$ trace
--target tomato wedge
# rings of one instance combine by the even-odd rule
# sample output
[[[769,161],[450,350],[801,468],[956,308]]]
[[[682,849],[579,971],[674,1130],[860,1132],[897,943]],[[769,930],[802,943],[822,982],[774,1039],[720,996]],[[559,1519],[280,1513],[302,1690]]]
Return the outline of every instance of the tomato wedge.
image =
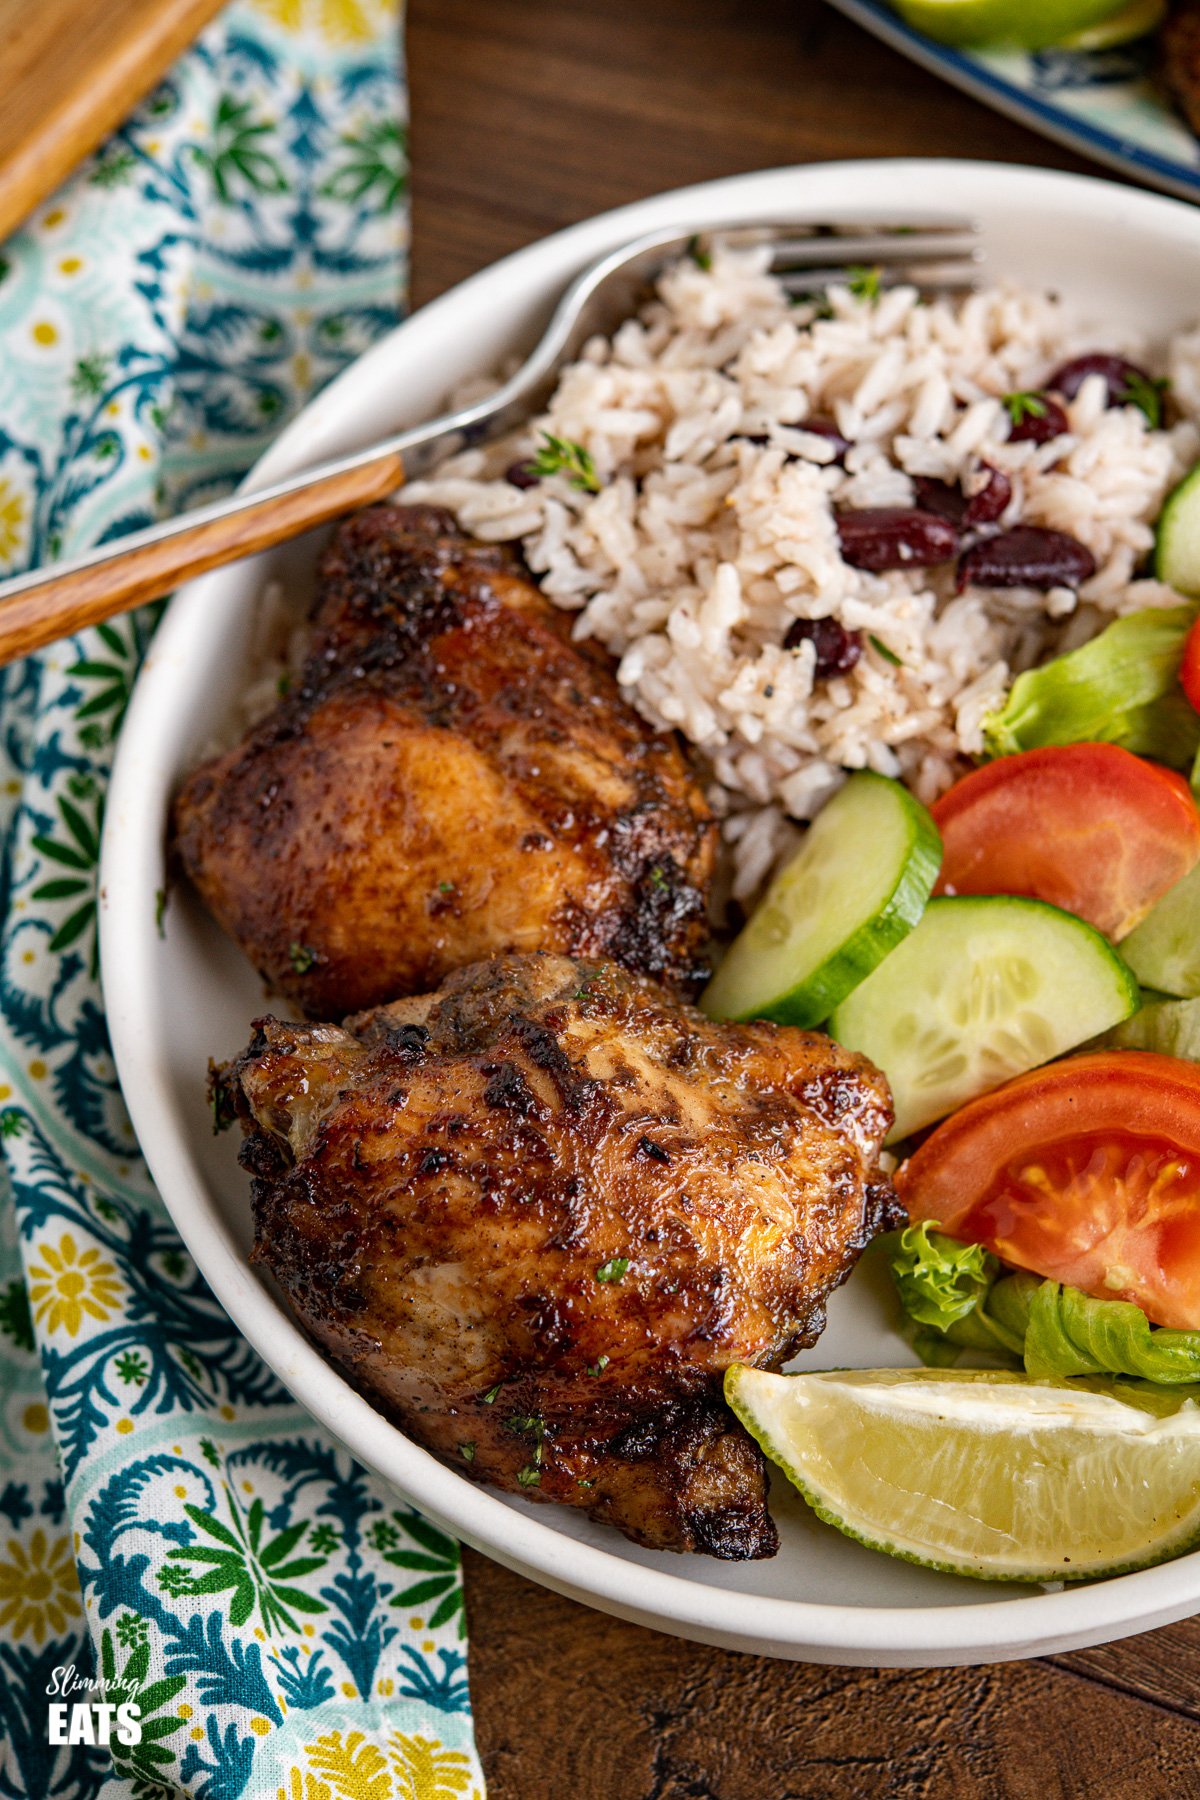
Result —
[[[1000,758],[962,778],[930,809],[945,846],[938,894],[1011,894],[1042,899],[1077,915],[1115,941],[1129,933],[1171,887],[1200,860],[1200,817],[1185,778],[1112,744],[1088,743],[1035,749]]]
[[[1142,1050],[1089,1053],[1038,1069],[967,1105],[932,1133],[896,1174],[896,1187],[913,1220],[937,1223],[953,1237],[985,1244],[1007,1262],[1103,1298],[1131,1300],[1159,1324],[1200,1330],[1200,1065]]]
[[[1180,681],[1187,699],[1196,712],[1200,712],[1200,618],[1192,626],[1185,640],[1179,674]]]

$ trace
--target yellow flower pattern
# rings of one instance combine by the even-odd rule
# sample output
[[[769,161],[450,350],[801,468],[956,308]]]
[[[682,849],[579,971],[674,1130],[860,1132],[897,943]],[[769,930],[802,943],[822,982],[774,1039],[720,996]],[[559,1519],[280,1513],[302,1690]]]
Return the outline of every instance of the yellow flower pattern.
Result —
[[[254,0],[257,10],[285,30],[296,33],[312,29],[333,45],[348,45],[366,42],[374,36],[390,11],[387,0]]]
[[[15,1538],[8,1539],[6,1560],[0,1561],[0,1627],[7,1627],[18,1642],[29,1633],[40,1647],[50,1630],[59,1636],[67,1630],[68,1619],[81,1617],[77,1571],[68,1537],[62,1534],[50,1544],[43,1529],[37,1528],[25,1545]]]
[[[38,1247],[41,1263],[30,1268],[29,1294],[35,1318],[50,1334],[62,1330],[73,1340],[78,1334],[86,1317],[99,1321],[107,1320],[120,1297],[121,1290],[115,1266],[95,1247],[80,1252],[72,1233],[64,1233],[56,1248],[45,1242]]]
[[[465,1753],[445,1748],[439,1741],[415,1734],[391,1733],[388,1755],[360,1731],[333,1731],[305,1747],[309,1770],[292,1769],[289,1787],[277,1789],[277,1800],[484,1800],[483,1791],[473,1782],[470,1759]]]
[[[23,545],[25,539],[26,507],[26,497],[14,489],[8,480],[0,479],[0,568],[9,565]]]

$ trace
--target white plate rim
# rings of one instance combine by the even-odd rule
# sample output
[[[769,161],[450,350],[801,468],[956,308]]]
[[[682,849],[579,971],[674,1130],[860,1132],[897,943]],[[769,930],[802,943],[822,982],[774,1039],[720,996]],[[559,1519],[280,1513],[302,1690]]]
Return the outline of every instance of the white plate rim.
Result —
[[[226,578],[218,571],[182,589],[167,611],[137,682],[115,759],[100,851],[100,948],[111,1041],[128,1110],[150,1172],[193,1258],[234,1323],[301,1405],[366,1465],[460,1540],[564,1594],[662,1631],[760,1654],[860,1666],[927,1666],[998,1661],[1099,1643],[1177,1620],[1200,1608],[1200,1551],[1157,1568],[1058,1592],[950,1606],[858,1606],[764,1597],[704,1585],[564,1536],[541,1523],[536,1505],[516,1511],[406,1439],[345,1382],[250,1276],[183,1145],[161,1127],[169,1106],[166,1078],[145,1028],[148,984],[154,984],[155,896],[162,883],[162,819],[171,773],[155,766],[154,751],[171,711],[171,685]],[[626,205],[541,240],[482,271],[415,314],[348,368],[279,437],[245,483],[258,486],[303,463],[344,410],[389,364],[399,339],[416,356],[437,328],[467,318],[492,283],[527,282],[579,267],[602,249],[670,221],[689,229],[713,218],[777,216],[811,190],[819,207],[848,185],[862,206],[895,188],[900,204],[915,191],[959,207],[986,189],[1052,192],[1112,231],[1123,213],[1142,224],[1152,220],[1200,254],[1200,214],[1174,201],[1093,178],[1007,165],[928,159],[895,159],[782,168],[726,178]]]

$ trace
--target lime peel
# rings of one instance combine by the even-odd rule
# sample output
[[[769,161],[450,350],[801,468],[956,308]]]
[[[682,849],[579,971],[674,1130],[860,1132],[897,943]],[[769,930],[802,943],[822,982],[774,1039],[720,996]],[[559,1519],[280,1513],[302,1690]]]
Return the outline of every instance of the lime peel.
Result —
[[[1125,10],[1127,0],[895,0],[896,10],[908,25],[940,42],[959,47],[1002,45],[1035,50],[1049,47],[1106,22]]]
[[[943,1572],[990,1580],[1034,1582],[1092,1579],[1149,1566],[1180,1554],[1200,1541],[1200,1412],[1194,1394],[1102,1378],[1053,1382],[1001,1371],[924,1370],[832,1371],[784,1377],[738,1364],[725,1373],[725,1396],[732,1410],[822,1520],[872,1549]]]

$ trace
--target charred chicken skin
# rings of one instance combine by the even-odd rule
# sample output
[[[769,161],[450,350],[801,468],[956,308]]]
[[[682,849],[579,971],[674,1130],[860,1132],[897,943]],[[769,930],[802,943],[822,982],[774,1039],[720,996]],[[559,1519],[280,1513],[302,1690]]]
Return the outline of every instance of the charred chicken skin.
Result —
[[[345,522],[324,559],[311,652],[296,686],[238,747],[205,763],[189,778],[174,806],[174,839],[180,861],[215,916],[270,982],[313,1017],[330,1017],[435,987],[453,968],[508,950],[546,949],[605,958],[682,985],[703,973],[706,893],[715,857],[715,825],[676,740],[655,732],[624,702],[605,658],[570,641],[568,623],[521,571],[508,550],[474,542],[437,508],[373,507]]]
[[[435,993],[369,1011],[339,1026],[260,1020],[247,1051],[215,1076],[218,1108],[243,1122],[242,1160],[253,1176],[257,1259],[269,1266],[306,1330],[418,1439],[469,1475],[512,1492],[581,1508],[645,1545],[739,1559],[772,1554],[777,1545],[761,1455],[720,1401],[722,1371],[737,1360],[775,1368],[823,1330],[827,1294],[847,1277],[864,1245],[893,1220],[893,1193],[876,1160],[892,1116],[886,1082],[867,1062],[820,1035],[767,1024],[715,1024],[650,981],[607,962],[535,954],[503,956],[452,974]]]

